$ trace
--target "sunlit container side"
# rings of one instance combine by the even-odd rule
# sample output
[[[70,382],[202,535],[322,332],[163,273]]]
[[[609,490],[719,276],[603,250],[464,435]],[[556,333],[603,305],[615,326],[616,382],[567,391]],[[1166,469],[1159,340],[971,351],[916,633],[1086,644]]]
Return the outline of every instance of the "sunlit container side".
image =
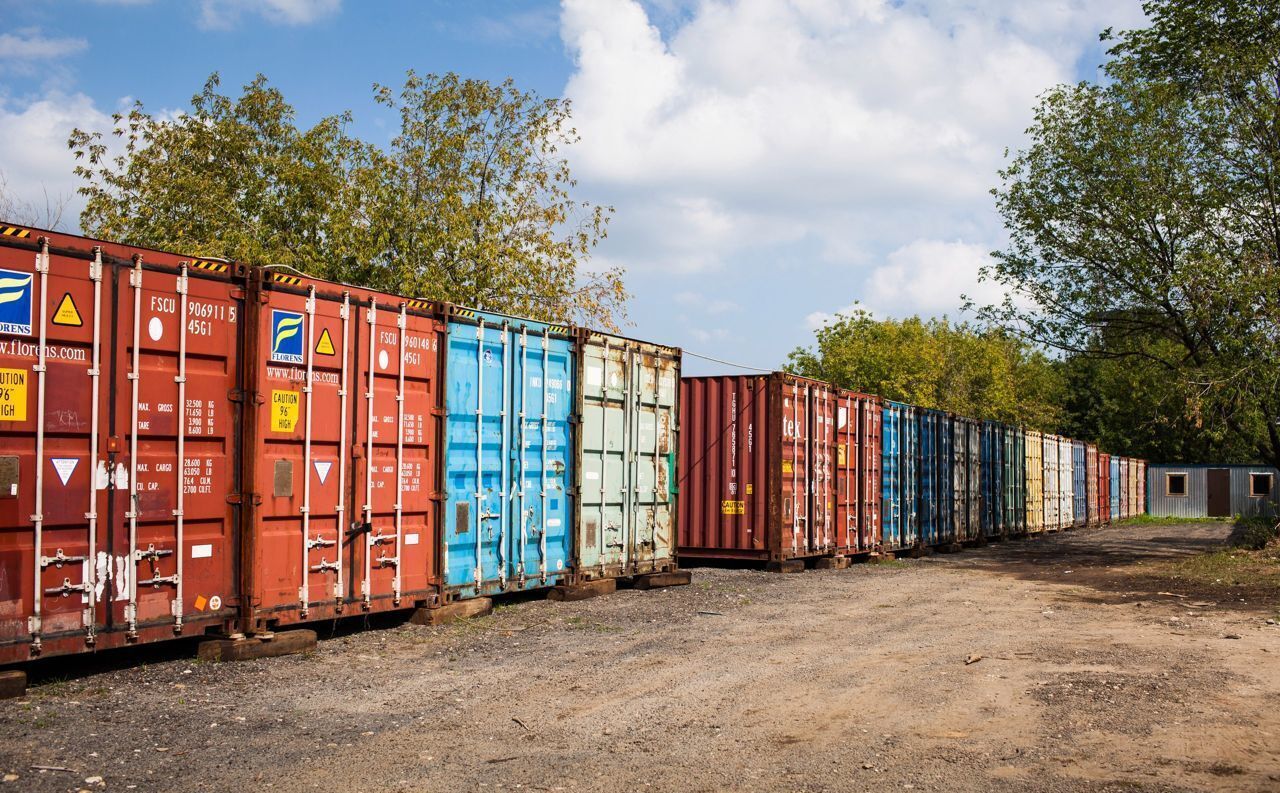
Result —
[[[676,561],[676,474],[679,416],[678,406],[681,354],[678,349],[593,331],[581,330],[576,344],[577,418],[575,475],[578,494],[574,549],[574,567],[578,580],[638,575],[675,569]],[[517,422],[515,444],[521,449],[526,441]],[[520,350],[528,353],[529,335],[520,335]],[[529,504],[528,493],[517,507],[524,513]],[[527,431],[531,415],[521,414]],[[517,459],[517,483],[521,480]]]
[[[902,502],[903,516],[901,528],[901,540],[906,544],[902,547],[912,547],[918,544],[920,536],[919,493],[920,479],[918,470],[920,455],[920,426],[917,407],[904,405],[904,419],[901,437],[901,456],[903,497]]]
[[[1140,462],[1136,459],[1130,459],[1129,464],[1129,475],[1130,479],[1129,486],[1129,510],[1130,518],[1144,513],[1140,501],[1140,489],[1139,482]]]
[[[446,419],[444,458],[444,567],[447,598],[454,599],[551,586],[571,579],[574,469],[575,345],[569,328],[483,311],[447,306]]]
[[[1097,455],[1097,469],[1096,473],[1098,493],[1097,509],[1098,513],[1098,520],[1101,525],[1109,524],[1111,520],[1111,498],[1110,493],[1111,473],[1111,455],[1099,451]]]
[[[238,625],[237,594],[241,479],[240,394],[245,284],[243,267],[0,223],[0,605],[0,663],[232,630]]]
[[[945,544],[957,542],[960,535],[957,532],[955,500],[954,415],[939,411],[938,423],[937,470],[939,499],[938,543]]]
[[[1036,534],[1045,531],[1046,525],[1045,507],[1047,502],[1044,493],[1045,471],[1043,434],[1037,431],[1027,429],[1024,434],[1025,464],[1025,516],[1027,533]]]
[[[1099,453],[1097,447],[1092,444],[1087,444],[1085,448],[1085,503],[1086,507],[1085,526],[1100,526],[1100,507],[1101,503],[1099,485]]]
[[[254,286],[260,296],[250,304],[252,358],[245,390],[259,405],[245,428],[253,449],[253,499],[245,507],[250,526],[245,541],[244,586],[252,606],[246,631],[262,631],[288,624],[349,614],[439,604],[441,592],[439,557],[439,445],[441,440],[443,323],[430,304],[271,269],[255,270]]]
[[[1006,533],[1005,514],[1003,505],[1005,473],[1005,426],[997,422],[988,420],[982,422],[981,431],[980,467],[981,495],[981,526],[983,537],[994,538],[1002,536]]]
[[[882,450],[883,436],[881,400],[874,396],[840,389],[836,395],[837,402],[835,432],[836,445],[834,495],[836,506],[834,518],[836,553],[843,555],[871,553],[890,543],[882,538],[881,496],[883,454]]]
[[[1088,522],[1088,489],[1087,485],[1088,477],[1088,456],[1084,441],[1073,440],[1071,444],[1072,456],[1072,482],[1073,526],[1078,527],[1085,527]]]
[[[1122,517],[1121,512],[1121,475],[1120,456],[1110,455],[1108,465],[1108,488],[1109,516],[1111,520],[1118,520]]]
[[[680,516],[678,520],[679,554],[684,559],[737,559],[769,562],[831,554],[835,543],[823,541],[833,528],[823,520],[824,505],[832,498],[829,460],[834,461],[836,397],[831,385],[785,373],[767,375],[694,377],[681,380],[681,436],[678,482]],[[829,417],[831,432],[824,430]]]
[[[908,407],[902,403],[884,400],[881,407],[882,421],[881,490],[881,517],[884,545],[889,548],[900,549],[914,546],[916,539],[907,535],[906,526],[908,510],[905,503],[906,491],[905,485],[906,473],[904,463],[905,448],[903,431],[905,423],[909,421]]]
[[[1061,499],[1059,490],[1060,482],[1059,437],[1045,433],[1043,440],[1043,476],[1044,498],[1044,526],[1047,531],[1055,531],[1061,528]]]
[[[918,438],[917,475],[917,506],[916,510],[919,526],[919,544],[929,547],[940,542],[943,513],[941,509],[942,493],[939,480],[939,444],[940,422],[943,414],[937,410],[917,409]]]

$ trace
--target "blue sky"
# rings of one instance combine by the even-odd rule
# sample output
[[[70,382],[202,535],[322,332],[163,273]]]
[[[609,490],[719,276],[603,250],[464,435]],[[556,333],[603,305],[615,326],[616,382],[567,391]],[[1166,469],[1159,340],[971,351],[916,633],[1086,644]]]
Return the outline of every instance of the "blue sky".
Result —
[[[1037,95],[1055,83],[1093,77],[1101,59],[1097,31],[1142,24],[1137,0],[605,0],[447,2],[433,0],[0,0],[6,26],[0,44],[0,170],[18,201],[43,204],[45,194],[70,195],[76,187],[64,141],[72,126],[108,129],[110,113],[138,98],[152,111],[180,111],[213,70],[233,89],[261,71],[284,93],[305,123],[348,108],[356,114],[355,133],[379,142],[393,134],[389,118],[370,101],[372,83],[396,84],[407,68],[498,80],[511,76],[524,88],[573,99],[581,141],[569,155],[584,198],[616,207],[609,238],[597,250],[597,262],[627,268],[632,334],[760,368],[775,367],[825,319],[857,302],[884,316],[959,314],[961,292],[993,300],[999,293],[976,282],[977,269],[1004,239],[988,193],[1006,146],[1018,146]],[[686,359],[688,372],[725,371],[722,365]],[[75,229],[76,200],[65,226]]]

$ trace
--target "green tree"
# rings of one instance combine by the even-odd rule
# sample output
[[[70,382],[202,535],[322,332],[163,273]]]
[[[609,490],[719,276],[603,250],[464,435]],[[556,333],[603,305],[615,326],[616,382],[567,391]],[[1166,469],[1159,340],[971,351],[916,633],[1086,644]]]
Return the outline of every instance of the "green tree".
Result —
[[[1002,331],[977,328],[940,319],[878,320],[864,310],[855,310],[816,330],[816,346],[794,350],[788,358],[787,370],[854,390],[877,394],[886,398],[978,418],[993,419],[1049,430],[1056,429],[1060,418],[1061,380],[1053,362],[1022,340]]]
[[[88,233],[123,242],[256,263],[287,265],[310,274],[412,296],[500,310],[548,320],[615,327],[626,314],[622,272],[587,268],[590,252],[606,232],[611,209],[572,198],[575,184],[562,150],[576,141],[568,102],[521,91],[510,80],[498,85],[450,74],[421,76],[409,71],[401,91],[375,85],[374,101],[399,115],[400,130],[386,149],[350,136],[351,112],[341,112],[304,129],[281,93],[259,75],[234,98],[222,94],[216,73],[192,100],[190,111],[172,118],[151,116],[140,104],[115,117],[112,146],[100,131],[75,130],[69,140],[88,201],[80,223]]]
[[[1105,38],[1115,41],[1105,83],[1061,86],[1046,93],[1036,111],[1028,147],[1013,155],[994,194],[1011,240],[986,273],[1017,296],[984,311],[983,316],[1034,342],[1077,355],[1106,359],[1156,380],[1162,406],[1178,414],[1172,425],[1190,433],[1230,438],[1257,458],[1280,464],[1280,389],[1275,373],[1280,307],[1280,169],[1280,18],[1275,7],[1224,0],[1155,0],[1144,4],[1152,27]],[[1186,454],[1197,447],[1192,443],[1179,447]]]

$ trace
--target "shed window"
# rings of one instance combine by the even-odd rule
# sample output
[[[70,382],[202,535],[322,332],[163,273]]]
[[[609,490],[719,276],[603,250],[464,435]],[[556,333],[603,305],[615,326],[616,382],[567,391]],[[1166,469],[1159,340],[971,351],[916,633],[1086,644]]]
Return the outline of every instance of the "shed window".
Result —
[[[1187,473],[1168,473],[1166,476],[1166,496],[1187,496]]]
[[[1250,495],[1253,497],[1266,497],[1270,496],[1273,485],[1273,474],[1269,473],[1250,473]]]

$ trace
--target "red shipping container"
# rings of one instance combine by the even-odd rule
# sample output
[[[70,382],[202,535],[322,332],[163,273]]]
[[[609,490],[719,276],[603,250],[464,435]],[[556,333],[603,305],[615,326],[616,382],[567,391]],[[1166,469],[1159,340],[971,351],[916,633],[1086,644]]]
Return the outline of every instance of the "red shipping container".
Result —
[[[1110,468],[1111,454],[1099,452],[1098,457],[1097,488],[1099,500],[1098,508],[1099,520],[1099,525],[1105,525],[1111,523],[1110,495],[1111,485]]]
[[[276,270],[263,272],[255,314],[249,317],[254,363],[245,390],[258,395],[256,409],[245,426],[255,453],[247,460],[246,480],[254,482],[255,503],[248,505],[244,589],[252,594],[244,630],[259,631],[294,622],[437,603],[441,581],[437,548],[439,458],[443,391],[441,346],[445,327],[429,304]]]
[[[881,493],[882,417],[881,401],[879,397],[841,389],[838,393],[836,432],[837,442],[836,465],[836,554],[862,554],[879,550],[882,542],[882,526],[880,516]]]
[[[238,266],[28,229],[0,228],[0,663],[234,628],[236,613],[236,528],[240,520],[238,474],[241,455],[239,384],[244,303],[243,270]]]
[[[720,376],[683,378],[681,385],[681,434],[679,467],[679,553],[682,559],[737,559],[776,562],[788,559],[827,555],[837,551],[834,480],[837,396],[834,388],[824,383],[784,373],[759,376]]]

